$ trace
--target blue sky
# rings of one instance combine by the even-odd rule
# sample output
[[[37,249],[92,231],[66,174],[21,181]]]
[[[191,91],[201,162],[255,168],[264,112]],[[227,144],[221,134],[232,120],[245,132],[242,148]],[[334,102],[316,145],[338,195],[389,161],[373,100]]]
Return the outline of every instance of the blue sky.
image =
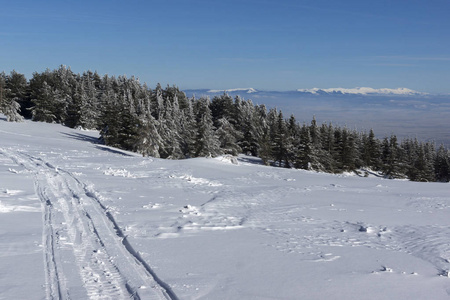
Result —
[[[153,88],[157,83],[175,85],[183,89],[198,88],[224,89],[250,87],[266,90],[289,90],[318,87],[322,88],[367,86],[377,88],[390,88],[405,87],[423,92],[450,93],[450,0],[341,1],[321,0],[308,1],[230,0],[214,1],[208,0],[114,1],[2,1],[0,13],[0,69],[8,73],[14,69],[30,78],[34,71],[42,72],[47,68],[54,69],[63,64],[80,73],[86,70],[96,70],[101,74],[136,76]]]

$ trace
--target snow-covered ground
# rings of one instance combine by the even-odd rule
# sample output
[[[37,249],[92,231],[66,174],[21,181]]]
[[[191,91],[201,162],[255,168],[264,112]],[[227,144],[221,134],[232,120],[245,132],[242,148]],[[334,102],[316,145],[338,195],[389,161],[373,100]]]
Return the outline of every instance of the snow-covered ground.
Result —
[[[204,158],[176,161],[147,158],[97,144],[97,132],[74,130],[59,125],[27,122],[21,123],[8,123],[0,116],[0,299],[342,299],[450,299],[450,185],[441,183],[417,183],[373,177],[365,178],[349,175],[334,175],[262,166],[256,158],[242,156],[236,162],[228,158]]]

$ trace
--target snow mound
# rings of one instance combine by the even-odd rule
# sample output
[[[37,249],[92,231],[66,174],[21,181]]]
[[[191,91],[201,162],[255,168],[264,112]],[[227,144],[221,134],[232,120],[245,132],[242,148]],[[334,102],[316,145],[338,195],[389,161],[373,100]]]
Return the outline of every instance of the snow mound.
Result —
[[[117,176],[131,178],[135,178],[135,176],[125,169],[117,169],[109,168],[103,172],[103,174],[113,176]]]
[[[231,164],[238,165],[239,163],[237,157],[230,155],[225,155],[223,156],[219,156],[214,159],[216,159],[222,162],[228,163]]]
[[[178,178],[185,180],[190,183],[191,183],[195,185],[199,185],[216,186],[221,186],[222,184],[216,181],[211,181],[207,179],[203,178],[198,178],[194,177],[191,175],[186,174],[179,177]]]

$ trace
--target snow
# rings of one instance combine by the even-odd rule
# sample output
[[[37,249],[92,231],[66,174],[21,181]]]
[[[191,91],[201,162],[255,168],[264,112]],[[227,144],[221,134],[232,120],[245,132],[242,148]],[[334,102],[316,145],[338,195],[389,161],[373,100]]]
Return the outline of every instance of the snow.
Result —
[[[399,88],[395,89],[385,88],[378,89],[367,87],[357,87],[355,88],[332,88],[322,89],[318,88],[306,89],[299,89],[296,91],[301,92],[314,94],[325,93],[336,93],[347,94],[368,95],[378,94],[387,95],[417,95],[423,93],[406,88]]]
[[[255,93],[257,92],[257,90],[252,88],[234,88],[236,89],[219,90],[208,90],[208,93],[214,93],[231,92],[244,92],[248,94]]]
[[[143,157],[97,144],[98,132],[73,130],[59,125],[27,122],[9,123],[0,118],[0,279],[0,299],[300,299],[448,299],[450,295],[450,221],[448,217],[450,210],[449,183],[417,183],[401,180],[387,180],[374,176],[365,178],[349,174],[336,175],[263,166],[258,159],[246,156],[190,159],[177,161]]]

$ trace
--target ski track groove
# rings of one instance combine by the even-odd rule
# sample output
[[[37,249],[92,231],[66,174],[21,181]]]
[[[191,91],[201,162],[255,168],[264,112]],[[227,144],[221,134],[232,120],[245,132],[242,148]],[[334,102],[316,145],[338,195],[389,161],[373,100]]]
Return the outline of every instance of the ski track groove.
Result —
[[[0,149],[2,153],[17,164],[34,173],[35,190],[40,199],[43,212],[43,235],[46,294],[46,299],[71,299],[71,293],[64,271],[64,261],[73,260],[74,255],[80,276],[89,299],[156,299],[179,300],[169,285],[159,278],[150,266],[132,246],[118,225],[113,216],[101,202],[101,197],[93,188],[89,187],[69,172],[54,166],[38,157],[34,157],[21,151],[11,151]],[[70,254],[66,254],[69,249]]]
[[[63,291],[67,291],[65,284],[65,280],[62,275],[61,276],[57,270],[61,268],[57,264],[55,249],[55,234],[52,222],[52,203],[48,200],[42,202],[43,212],[43,218],[44,226],[47,230],[43,230],[43,244],[45,245],[44,256],[44,263],[46,267],[45,271],[46,275],[46,293],[47,299],[67,299],[69,298],[67,294],[63,295]],[[45,199],[45,191],[35,180],[35,188],[38,192],[39,199]]]

